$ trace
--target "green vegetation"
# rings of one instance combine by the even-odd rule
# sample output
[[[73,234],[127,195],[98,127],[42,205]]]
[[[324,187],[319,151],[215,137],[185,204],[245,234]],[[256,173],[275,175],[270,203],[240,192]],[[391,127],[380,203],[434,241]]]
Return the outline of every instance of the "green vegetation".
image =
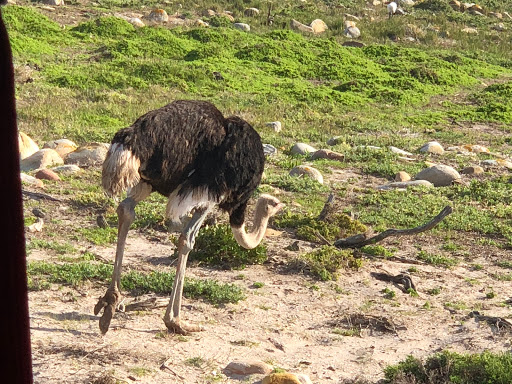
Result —
[[[267,258],[266,248],[264,244],[259,245],[253,249],[245,249],[239,245],[234,238],[231,229],[229,225],[216,225],[218,226],[206,227],[201,228],[197,237],[194,248],[190,253],[190,260],[195,261],[199,261],[209,265],[219,266],[226,269],[243,269],[246,265],[255,264],[262,264]]]
[[[113,267],[107,264],[95,264],[86,262],[55,264],[44,262],[33,262],[28,264],[28,285],[30,290],[37,290],[48,289],[51,283],[78,285],[88,281],[98,281],[105,282],[109,281],[112,275]],[[184,295],[191,298],[201,298],[213,304],[236,303],[245,298],[241,288],[231,284],[221,284],[213,280],[185,279]],[[123,274],[121,280],[121,289],[139,294],[151,292],[169,295],[172,291],[172,286],[174,278],[174,273],[155,271],[147,273],[132,270]]]
[[[506,352],[497,354],[489,352],[485,352],[480,354],[459,354],[447,351],[443,352],[430,357],[423,362],[416,358],[410,356],[405,360],[394,366],[390,366],[385,369],[386,383],[393,384],[406,383],[449,383],[480,384],[482,383],[495,384],[508,383],[512,381],[512,355]]]
[[[299,256],[294,260],[291,261],[288,266],[290,270],[300,270],[322,281],[335,280],[337,279],[339,268],[350,268],[357,269],[362,266],[362,261],[353,257],[351,250],[340,250],[332,246],[321,246],[321,247],[311,252]]]

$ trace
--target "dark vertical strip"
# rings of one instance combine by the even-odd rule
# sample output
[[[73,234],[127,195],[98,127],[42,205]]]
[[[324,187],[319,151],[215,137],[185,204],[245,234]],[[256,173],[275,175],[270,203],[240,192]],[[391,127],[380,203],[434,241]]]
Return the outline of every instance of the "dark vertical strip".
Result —
[[[0,347],[3,351],[0,363],[1,381],[6,383],[25,384],[33,382],[32,371],[27,284],[24,229],[22,205],[18,141],[15,102],[14,75],[12,60],[12,55],[7,32],[3,20],[0,6],[0,186],[2,190],[2,207],[0,216],[3,222],[0,232],[0,244],[2,252],[0,259],[0,291],[2,295],[0,306],[2,313],[0,317]]]

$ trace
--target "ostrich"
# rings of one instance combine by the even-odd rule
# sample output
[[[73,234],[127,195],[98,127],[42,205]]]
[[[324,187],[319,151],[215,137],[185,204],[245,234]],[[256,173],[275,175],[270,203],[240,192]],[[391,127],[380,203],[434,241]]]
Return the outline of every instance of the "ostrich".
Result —
[[[256,204],[251,231],[246,231],[245,216],[248,201],[261,180],[264,166],[264,156],[263,147],[258,133],[244,120],[236,116],[226,117],[210,102],[178,100],[158,109],[149,112],[137,119],[134,124],[117,132],[114,136],[102,168],[102,186],[108,195],[115,196],[126,190],[128,195],[118,206],[118,237],[112,281],[104,296],[100,298],[94,309],[95,316],[103,309],[99,324],[101,332],[106,333],[121,297],[120,288],[121,267],[126,239],[130,225],[135,219],[135,205],[155,191],[167,197],[166,215],[175,222],[193,210],[192,218],[182,231],[177,245],[178,261],[171,297],[163,320],[170,331],[182,334],[202,330],[199,326],[187,323],[179,318],[187,258],[194,245],[195,238],[207,214],[216,206],[228,213],[230,225],[235,239],[243,247],[249,249],[256,247],[263,238],[269,218],[278,212],[284,205],[276,198],[269,195],[261,195]]]

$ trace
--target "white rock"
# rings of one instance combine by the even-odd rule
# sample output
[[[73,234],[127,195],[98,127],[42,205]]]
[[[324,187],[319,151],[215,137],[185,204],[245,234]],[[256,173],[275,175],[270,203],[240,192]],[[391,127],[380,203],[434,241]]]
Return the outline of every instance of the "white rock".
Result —
[[[22,132],[19,132],[18,137],[18,142],[20,155],[20,159],[22,160],[32,155],[38,151],[39,151],[39,147],[29,136]]]
[[[305,155],[309,153],[313,153],[317,151],[317,149],[307,144],[303,143],[295,143],[291,149],[291,153],[294,154]]]
[[[26,174],[24,173],[20,173],[20,178],[22,183],[30,185],[37,187],[42,188],[44,187],[44,183],[41,180],[34,177]]]
[[[421,147],[419,151],[425,153],[440,154],[444,153],[444,148],[438,142],[434,141],[428,143]]]
[[[260,12],[259,9],[255,8],[248,8],[244,10],[244,16],[249,17],[251,17],[259,15]]]
[[[310,166],[304,165],[299,165],[301,166],[294,167],[289,173],[290,176],[299,176],[297,177],[307,176],[314,180],[318,181],[321,184],[323,184],[323,177],[321,173],[316,169]]]
[[[68,153],[72,152],[78,148],[78,145],[72,141],[67,139],[59,139],[57,140],[49,141],[43,145],[43,148],[49,148],[54,149],[63,159]]]
[[[328,31],[328,27],[324,21],[320,19],[315,19],[310,23],[310,27],[312,28],[314,33],[321,33],[326,31],[327,29]]]
[[[59,165],[64,163],[64,161],[56,151],[49,148],[45,148],[40,150],[28,157],[20,161],[20,169],[25,172],[37,169],[42,168]]]
[[[144,27],[145,25],[143,21],[139,18],[133,17],[127,20],[128,22],[136,27]]]
[[[462,177],[460,175],[453,167],[441,164],[438,164],[423,170],[418,173],[415,177],[416,180],[426,180],[432,183],[435,187],[444,186],[449,186],[455,181],[460,179]]]
[[[261,361],[234,361],[229,363],[224,369],[225,372],[232,374],[242,375],[261,374],[268,374],[274,370],[272,366]]]
[[[267,126],[271,127],[275,132],[280,132],[282,127],[281,122],[279,121],[276,121],[272,122],[267,122],[266,125]]]
[[[74,164],[70,164],[68,165],[64,165],[52,168],[50,169],[54,171],[54,172],[66,175],[74,174],[82,171],[82,169],[78,166]]]
[[[350,28],[346,28],[344,32],[344,35],[351,38],[359,38],[361,34],[359,28],[355,27],[348,27]]]
[[[403,171],[399,171],[395,176],[394,180],[397,182],[406,182],[411,180],[411,177],[407,172]]]
[[[250,30],[250,26],[248,24],[244,23],[235,23],[233,24],[234,28],[235,28],[242,31],[249,32]]]
[[[101,143],[90,143],[80,147],[76,150],[67,155],[65,161],[66,164],[73,164],[81,166],[93,166],[102,164],[105,158],[109,148],[109,144]]]
[[[413,156],[413,154],[404,150],[398,148],[393,146],[389,146],[389,148],[391,151],[392,152],[400,155],[409,156]]]
[[[292,19],[290,23],[290,25],[291,29],[298,30],[305,32],[308,32],[312,33],[314,32],[312,27],[301,23],[296,20]]]
[[[31,225],[27,227],[30,232],[39,232],[42,230],[44,222],[42,218],[38,217],[36,222]]]

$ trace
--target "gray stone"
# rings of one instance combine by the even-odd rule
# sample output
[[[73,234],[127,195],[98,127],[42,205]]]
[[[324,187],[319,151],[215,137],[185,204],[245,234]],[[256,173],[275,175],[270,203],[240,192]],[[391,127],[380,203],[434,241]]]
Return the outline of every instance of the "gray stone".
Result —
[[[327,142],[327,144],[333,146],[339,144],[343,139],[343,137],[341,136],[337,136],[330,138]]]
[[[70,165],[64,165],[52,168],[50,169],[52,170],[56,173],[60,174],[69,175],[77,173],[82,171],[82,170],[79,166],[72,164],[68,164]]]
[[[268,156],[276,155],[278,151],[277,152],[277,148],[269,144],[263,144],[263,150],[265,155]]]
[[[444,148],[438,142],[434,141],[433,141],[426,144],[419,149],[419,151],[424,153],[439,154],[443,154],[444,152]]]
[[[249,32],[250,30],[250,26],[248,24],[244,23],[235,23],[233,24],[234,28],[235,28],[242,31]]]
[[[323,177],[321,173],[316,169],[310,166],[304,165],[299,165],[301,166],[294,167],[289,173],[290,176],[294,176],[298,177],[307,176],[314,180],[320,182],[318,183],[323,184]]]
[[[420,171],[415,177],[416,180],[426,180],[432,183],[435,187],[444,186],[449,186],[455,181],[461,178],[460,174],[452,167],[450,166],[439,164]]]
[[[361,34],[360,29],[354,26],[350,26],[352,27],[349,27],[344,30],[344,34],[346,37],[355,38],[359,38]]]
[[[101,165],[105,158],[108,151],[109,145],[102,143],[90,143],[80,147],[76,150],[67,155],[65,161],[66,164],[73,164],[81,166],[94,166]]]
[[[63,160],[55,150],[49,148],[45,148],[38,151],[32,155],[20,161],[20,169],[25,172],[42,168],[63,164],[64,162]]]
[[[40,188],[44,188],[44,184],[41,180],[34,177],[26,174],[24,173],[20,173],[20,178],[22,183]]]
[[[481,163],[482,165],[487,166],[497,166],[499,165],[497,161],[498,160],[489,159],[487,160],[483,160]]]
[[[291,149],[291,153],[294,154],[305,155],[309,153],[313,153],[317,151],[317,149],[307,144],[303,143],[296,143]]]

